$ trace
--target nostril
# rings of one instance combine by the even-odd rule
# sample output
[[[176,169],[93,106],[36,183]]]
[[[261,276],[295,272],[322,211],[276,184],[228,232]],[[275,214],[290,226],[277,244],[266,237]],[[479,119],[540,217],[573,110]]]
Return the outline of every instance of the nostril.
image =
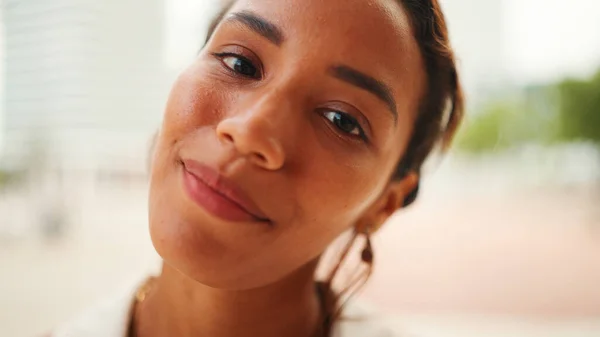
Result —
[[[266,163],[267,161],[267,159],[263,154],[259,153],[254,153],[253,155],[256,160],[260,163]]]
[[[228,143],[234,143],[234,139],[232,135],[228,133],[222,133],[220,138],[221,138],[222,141]]]

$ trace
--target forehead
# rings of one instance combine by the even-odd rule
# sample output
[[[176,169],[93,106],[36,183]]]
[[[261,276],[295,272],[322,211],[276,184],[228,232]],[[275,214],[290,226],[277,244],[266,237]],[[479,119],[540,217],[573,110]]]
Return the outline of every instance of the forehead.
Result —
[[[285,37],[284,45],[296,55],[306,60],[310,59],[324,63],[344,63],[361,70],[389,84],[393,91],[399,94],[401,99],[406,99],[407,94],[419,98],[424,81],[424,71],[418,46],[411,29],[409,17],[397,0],[238,0],[232,8],[233,12],[250,11],[268,20],[281,28]],[[410,109],[417,108],[411,104]]]
[[[297,44],[307,41],[316,45],[334,43],[336,47],[352,48],[356,51],[363,50],[369,50],[371,46],[377,49],[369,51],[377,53],[396,54],[400,53],[409,56],[414,41],[408,18],[397,1],[392,0],[237,0],[231,11],[238,11],[249,10],[259,15],[281,27],[292,44]]]

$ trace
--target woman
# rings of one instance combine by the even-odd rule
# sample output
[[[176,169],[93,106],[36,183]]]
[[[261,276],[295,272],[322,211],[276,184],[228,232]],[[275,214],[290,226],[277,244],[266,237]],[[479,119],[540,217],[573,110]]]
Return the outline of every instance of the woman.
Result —
[[[369,274],[373,260],[369,236],[376,232],[395,211],[412,203],[417,195],[421,165],[435,146],[447,148],[462,117],[463,100],[444,19],[437,0],[237,0],[225,7],[212,26],[205,46],[193,64],[175,81],[153,154],[149,204],[149,227],[154,246],[164,261],[161,275],[144,283],[138,290],[56,332],[54,336],[152,337],[159,336],[263,337],[352,336],[383,336],[383,328],[366,320],[349,322],[341,315],[344,301]],[[334,289],[331,283],[339,281],[339,268],[355,251],[347,248],[322,282],[315,282],[315,271],[322,254],[333,241],[345,232],[354,233],[348,247],[356,243],[364,244],[360,253],[366,272]]]

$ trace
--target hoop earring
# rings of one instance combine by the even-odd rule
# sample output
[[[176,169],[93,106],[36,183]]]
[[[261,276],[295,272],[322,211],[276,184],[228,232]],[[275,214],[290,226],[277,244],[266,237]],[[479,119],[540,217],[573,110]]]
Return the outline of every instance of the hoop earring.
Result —
[[[416,200],[418,196],[420,188],[420,183],[417,183],[417,184],[413,190],[408,194],[407,194],[403,203],[403,207],[405,208],[413,204]]]
[[[364,263],[371,264],[372,264],[373,260],[373,252],[370,237],[370,233],[368,227],[363,234],[365,237],[365,246],[362,251],[361,254],[361,259]]]

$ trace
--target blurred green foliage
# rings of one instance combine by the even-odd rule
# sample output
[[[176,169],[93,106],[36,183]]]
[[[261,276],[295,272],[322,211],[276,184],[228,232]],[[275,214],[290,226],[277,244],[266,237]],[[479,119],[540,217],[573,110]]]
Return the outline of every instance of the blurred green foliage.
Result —
[[[8,177],[6,173],[0,170],[0,188],[2,188],[2,186],[6,185],[6,184],[8,181]]]
[[[597,143],[600,147],[600,70],[596,75],[588,79],[579,80],[567,79],[557,83],[526,88],[517,92],[488,101],[473,113],[469,114],[457,138],[457,145],[460,150],[473,153],[491,152],[533,143],[544,145],[560,142],[587,141]]]
[[[22,182],[24,177],[24,173],[22,172],[11,171],[0,169],[0,190],[19,183],[20,182]]]
[[[523,98],[516,98],[512,98],[487,102],[478,113],[469,116],[457,138],[458,148],[468,152],[477,153],[499,151],[529,143],[549,143],[555,138],[556,128],[553,118],[549,118],[541,111],[535,108],[535,105]]]
[[[568,141],[577,140],[592,141],[600,146],[600,71],[598,71],[595,76],[588,80],[567,80],[563,81],[557,85],[560,99],[558,119],[560,126],[560,139]]]

